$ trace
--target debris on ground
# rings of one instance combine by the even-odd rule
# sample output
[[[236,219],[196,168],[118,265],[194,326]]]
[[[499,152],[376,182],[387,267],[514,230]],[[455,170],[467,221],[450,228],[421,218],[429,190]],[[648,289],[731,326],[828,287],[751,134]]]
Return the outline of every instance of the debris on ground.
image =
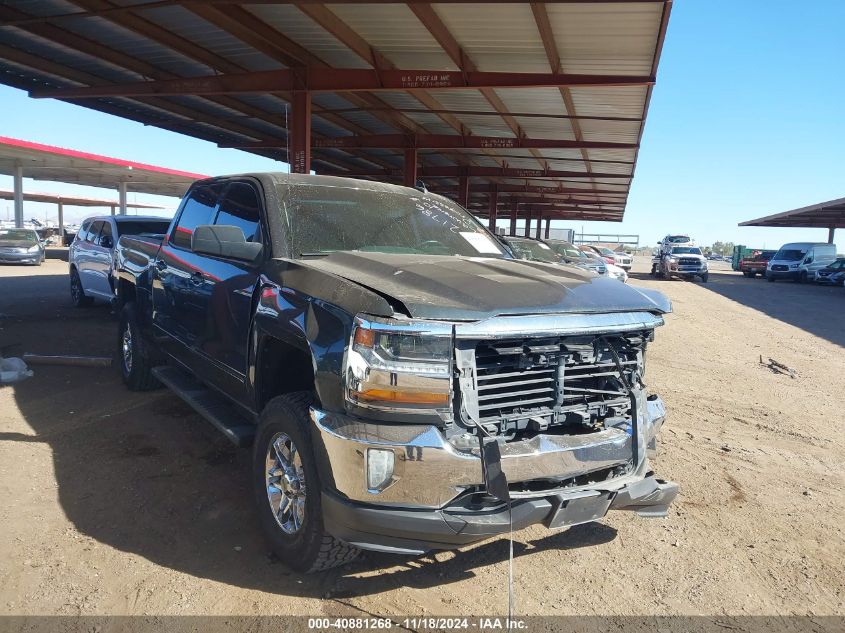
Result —
[[[797,372],[793,369],[769,357],[768,362],[764,362],[762,355],[760,355],[760,364],[770,369],[776,373],[787,375],[794,379],[797,378]]]
[[[0,383],[5,384],[9,384],[17,382],[33,376],[32,370],[29,370],[25,362],[20,358],[15,357],[7,358],[0,357]]]

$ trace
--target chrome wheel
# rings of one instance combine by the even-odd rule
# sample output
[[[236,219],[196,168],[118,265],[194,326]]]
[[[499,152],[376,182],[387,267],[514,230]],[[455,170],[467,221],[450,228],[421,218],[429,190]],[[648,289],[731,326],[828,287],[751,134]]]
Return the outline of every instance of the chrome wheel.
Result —
[[[131,326],[127,322],[123,331],[121,344],[123,360],[124,370],[127,375],[131,373],[132,367],[132,339]]]
[[[306,487],[304,470],[300,453],[292,439],[286,433],[277,433],[269,444],[265,462],[266,484],[267,497],[273,514],[278,525],[287,534],[295,534],[301,529],[305,519]]]

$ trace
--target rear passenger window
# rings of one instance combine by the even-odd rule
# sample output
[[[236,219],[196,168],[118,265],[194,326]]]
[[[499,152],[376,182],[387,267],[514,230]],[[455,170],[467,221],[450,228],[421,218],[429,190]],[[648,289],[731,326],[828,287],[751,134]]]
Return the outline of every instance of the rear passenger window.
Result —
[[[98,237],[100,231],[103,225],[103,221],[95,221],[92,226],[86,237],[86,241],[90,243],[95,241]]]
[[[190,249],[193,232],[197,226],[213,223],[214,212],[219,195],[219,187],[202,186],[193,190],[184,204],[182,212],[171,236],[170,241],[175,246]]]
[[[259,227],[259,199],[256,190],[250,185],[243,183],[233,183],[228,189],[220,206],[215,224],[236,226],[242,229],[246,242],[261,242],[261,233]]]
[[[102,241],[104,237],[112,237],[112,228],[110,222],[103,222],[102,228],[96,242],[97,245],[102,245]]]
[[[81,242],[85,240],[90,226],[91,224],[91,220],[86,220],[82,225],[77,234],[76,240]]]

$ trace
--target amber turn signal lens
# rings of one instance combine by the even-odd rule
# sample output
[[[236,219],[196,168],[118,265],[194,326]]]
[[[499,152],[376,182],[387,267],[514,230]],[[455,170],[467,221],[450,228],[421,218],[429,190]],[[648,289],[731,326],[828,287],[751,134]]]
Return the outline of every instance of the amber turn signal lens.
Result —
[[[358,400],[368,402],[378,401],[411,404],[444,406],[448,405],[449,397],[448,393],[417,392],[387,389],[370,389],[354,393]]]
[[[355,331],[354,340],[354,344],[367,348],[371,348],[374,347],[376,334],[374,330],[362,328],[358,327]]]

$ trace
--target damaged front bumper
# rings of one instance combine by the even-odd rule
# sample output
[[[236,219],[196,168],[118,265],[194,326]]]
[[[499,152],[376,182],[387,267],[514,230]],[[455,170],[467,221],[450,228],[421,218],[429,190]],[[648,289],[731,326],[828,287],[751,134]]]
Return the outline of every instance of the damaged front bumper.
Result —
[[[488,496],[484,491],[481,459],[477,447],[455,447],[435,426],[374,424],[345,416],[311,409],[316,451],[326,485],[322,501],[325,528],[337,538],[365,549],[412,553],[453,548],[509,531],[511,525],[507,505]],[[645,516],[665,516],[678,490],[677,484],[656,479],[649,470],[645,452],[653,457],[657,436],[666,414],[661,400],[653,395],[645,403],[637,426],[643,433],[630,435],[623,430],[614,428],[583,435],[539,434],[528,440],[508,442],[501,445],[501,466],[511,486],[513,529],[518,529],[539,523],[553,529],[601,519],[609,509],[628,509]],[[390,484],[378,491],[367,488],[367,456],[370,449],[393,451],[394,469]],[[624,474],[605,476],[615,468]],[[633,466],[632,455],[639,455]]]

